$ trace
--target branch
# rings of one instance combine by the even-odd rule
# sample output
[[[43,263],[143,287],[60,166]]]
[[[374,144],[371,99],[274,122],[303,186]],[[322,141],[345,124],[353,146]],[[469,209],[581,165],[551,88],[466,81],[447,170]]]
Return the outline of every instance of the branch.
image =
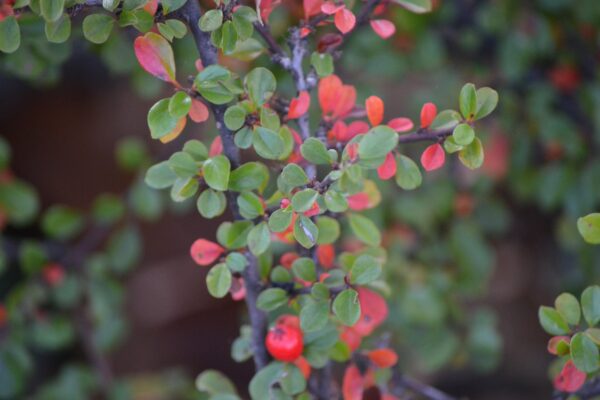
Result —
[[[290,70],[291,68],[291,61],[289,57],[273,37],[270,32],[268,25],[257,22],[253,24],[255,29],[263,39],[266,43],[271,54],[271,59],[275,62],[281,65],[283,69]]]
[[[449,136],[453,133],[455,127],[434,130],[421,129],[415,132],[407,134],[403,134],[399,136],[398,144],[409,143],[424,141],[430,141],[437,142],[442,140]]]
[[[256,257],[248,253],[246,257],[248,261],[248,265],[243,274],[246,293],[245,300],[249,315],[252,328],[253,356],[256,369],[262,369],[268,362],[269,358],[264,343],[267,326],[267,315],[257,308],[256,301],[261,290],[261,286]],[[188,0],[184,6],[179,10],[178,14],[187,24],[192,34],[201,60],[204,66],[212,65],[217,63],[217,49],[213,46],[209,34],[200,30],[198,24],[201,14],[200,8],[196,0]],[[240,152],[234,142],[234,134],[224,125],[224,113],[226,109],[225,105],[208,104],[213,114],[222,141],[224,153],[230,161],[234,169],[241,164]],[[240,221],[241,217],[234,194],[228,190],[227,194],[229,207],[235,219]]]
[[[289,44],[292,51],[291,70],[295,85],[298,92],[305,91],[308,89],[302,64],[307,53],[306,43],[306,39],[302,38],[300,29],[295,28],[291,31],[291,35],[289,40]],[[300,131],[300,135],[303,140],[306,140],[310,135],[309,118],[309,114],[305,112],[297,121]]]

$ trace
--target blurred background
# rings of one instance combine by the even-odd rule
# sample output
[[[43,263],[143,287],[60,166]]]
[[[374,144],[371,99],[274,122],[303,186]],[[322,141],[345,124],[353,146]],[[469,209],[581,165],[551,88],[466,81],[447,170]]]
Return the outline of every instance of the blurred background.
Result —
[[[345,82],[357,85],[360,102],[373,93],[385,99],[387,119],[406,115],[416,121],[421,104],[431,100],[441,109],[456,107],[458,91],[466,81],[495,88],[500,94],[499,108],[479,129],[486,153],[484,168],[471,173],[452,159],[442,170],[427,174],[422,189],[404,193],[394,185],[382,186],[382,207],[369,213],[386,229],[385,244],[391,256],[386,268],[391,317],[382,331],[391,331],[402,369],[454,395],[475,399],[550,399],[548,338],[537,322],[537,307],[551,302],[562,290],[578,294],[587,284],[600,282],[600,250],[585,244],[575,229],[577,217],[600,209],[600,87],[599,73],[600,3],[595,0],[437,0],[434,13],[420,17],[393,6],[388,13],[398,32],[385,42],[367,28],[348,43],[335,71]],[[5,246],[0,273],[0,299],[11,318],[0,313],[0,394],[3,398],[80,399],[95,383],[90,371],[104,371],[103,378],[115,383],[111,398],[162,399],[194,398],[193,378],[204,369],[215,368],[229,375],[242,391],[252,374],[252,362],[234,363],[229,353],[244,318],[244,305],[228,299],[217,301],[208,296],[204,281],[206,270],[195,265],[188,256],[190,242],[199,237],[212,238],[220,221],[201,219],[192,203],[174,206],[166,194],[153,191],[143,185],[143,175],[151,160],[161,160],[192,137],[209,139],[215,135],[212,123],[189,125],[179,141],[166,145],[151,142],[146,123],[147,109],[171,90],[139,69],[132,52],[133,31],[114,32],[106,45],[92,45],[78,38],[63,45],[49,45],[33,21],[23,47],[11,56],[0,55],[0,132],[11,149],[10,168],[5,167],[0,185],[13,186],[15,178],[29,183],[37,192],[39,203],[0,188],[0,200],[8,198],[20,209],[29,203],[31,215],[42,212],[42,224],[9,223],[2,234]],[[52,287],[51,260],[87,271],[68,287]],[[92,306],[91,319],[68,329],[54,311],[57,303],[76,315],[82,301]],[[175,42],[179,76],[192,75],[195,50],[187,39]],[[270,20],[276,35],[283,35],[298,6],[291,2],[275,10]],[[63,205],[59,216],[73,225],[69,232],[49,232],[47,210],[58,204]],[[116,233],[99,230],[97,221],[115,214]],[[224,62],[240,72],[247,68],[247,63],[227,58]],[[290,79],[281,72],[279,86],[291,93]],[[45,282],[30,282],[31,271],[42,271]],[[37,287],[45,285],[61,293],[40,294]],[[119,214],[119,198],[134,211]],[[418,145],[405,149],[417,158],[423,149]],[[101,352],[89,351],[88,341],[100,344]],[[117,247],[111,237],[117,233],[126,244]],[[55,339],[36,339],[36,329]],[[14,317],[14,310],[23,310],[25,317]],[[265,56],[254,63],[267,64]]]

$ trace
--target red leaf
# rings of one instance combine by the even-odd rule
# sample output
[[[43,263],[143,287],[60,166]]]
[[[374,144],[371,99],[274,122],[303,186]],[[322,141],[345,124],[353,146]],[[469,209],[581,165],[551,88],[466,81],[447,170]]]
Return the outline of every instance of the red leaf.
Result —
[[[429,127],[435,118],[437,114],[437,107],[432,103],[427,103],[422,106],[420,117],[421,121],[421,128],[425,128]]]
[[[220,136],[216,136],[211,144],[209,151],[209,156],[212,157],[223,153],[223,148],[222,141]]]
[[[301,91],[298,97],[291,100],[287,116],[288,119],[294,119],[298,118],[303,115],[308,111],[310,104],[310,96],[307,91]]]
[[[356,17],[351,11],[344,7],[344,8],[336,12],[334,18],[334,22],[339,31],[345,34],[349,32],[354,28],[356,21]]]
[[[370,199],[367,193],[363,192],[360,192],[353,195],[347,197],[348,204],[349,208],[355,211],[359,211],[367,209],[370,207]]]
[[[377,35],[384,39],[388,39],[390,37],[395,33],[396,29],[395,25],[390,21],[382,19],[375,20],[371,20],[370,25]]]
[[[438,143],[436,143],[427,147],[421,156],[421,163],[426,171],[432,171],[442,167],[445,161],[445,152],[442,146]]]
[[[175,78],[175,63],[172,49],[168,41],[158,34],[153,32],[149,32],[135,39],[134,46],[135,54],[142,68],[152,75],[160,79],[177,85]]]
[[[574,365],[572,360],[567,361],[562,370],[554,379],[554,387],[558,390],[564,392],[573,393],[578,391],[582,387],[585,382],[587,376],[585,372],[579,371]]]
[[[328,1],[324,3],[323,3],[320,8],[323,13],[328,15],[332,15],[345,8],[344,4],[337,5],[332,1]]]
[[[240,301],[244,299],[245,299],[246,292],[244,280],[243,278],[237,278],[233,277],[232,284],[230,288],[230,293],[234,301]]]
[[[305,211],[304,214],[307,217],[311,217],[319,214],[320,210],[318,203],[318,202],[315,201],[309,210]]]
[[[321,7],[323,3],[323,0],[303,0],[303,5],[305,17],[307,20],[311,17],[320,13],[321,11]]]
[[[201,123],[207,120],[209,116],[209,111],[206,105],[202,102],[196,99],[192,99],[192,104],[190,110],[188,114],[191,120],[197,123]]]
[[[356,91],[354,87],[349,85],[342,85],[338,90],[336,94],[336,102],[334,106],[333,113],[333,118],[342,118],[351,111],[354,107],[356,103]]]
[[[391,349],[387,348],[378,349],[371,351],[367,354],[368,358],[379,368],[388,368],[396,364],[398,360],[397,354]]]
[[[357,350],[360,346],[362,340],[362,336],[351,327],[344,327],[340,334],[340,340],[347,344],[350,350],[353,351]]]
[[[360,373],[359,369],[354,364],[350,364],[346,369],[344,374],[342,391],[343,393],[343,400],[362,400],[364,384],[364,377]]]
[[[368,336],[387,318],[388,312],[388,308],[386,303],[382,296],[375,292],[363,287],[357,289],[359,296],[359,302],[361,306],[361,315],[357,323],[352,328],[359,334],[363,336]]]
[[[379,177],[383,180],[387,180],[395,176],[397,168],[396,160],[393,154],[391,152],[386,155],[385,161],[378,167],[377,172]]]
[[[280,264],[285,268],[290,269],[292,264],[295,260],[299,258],[298,254],[294,252],[285,252],[280,258]]]
[[[349,159],[353,162],[357,159],[358,153],[358,143],[350,143],[346,148]]]
[[[260,9],[260,16],[262,20],[262,21],[267,22],[272,11],[273,11],[274,7],[281,3],[281,0],[257,0],[257,4],[259,9]]]
[[[349,141],[359,134],[363,134],[368,132],[370,128],[368,124],[364,121],[352,121],[348,126],[346,133],[345,141]]]
[[[324,78],[319,81],[318,90],[318,98],[320,106],[324,114],[330,113],[334,110],[336,103],[336,97],[338,90],[342,87],[342,83],[339,77],[333,74]]]
[[[52,263],[47,265],[43,268],[42,272],[44,279],[50,286],[57,286],[63,281],[65,274],[64,268],[60,264]]]
[[[203,239],[197,239],[192,245],[190,251],[191,256],[198,265],[205,266],[211,265],[215,261],[222,255],[225,249],[216,243]]]
[[[380,125],[383,120],[384,112],[384,104],[380,97],[375,96],[371,96],[365,100],[365,104],[367,115],[370,122],[372,126],[376,126]]]
[[[388,122],[388,126],[398,132],[406,132],[412,130],[414,126],[413,122],[408,118],[400,117],[399,118],[395,118],[391,120]]]
[[[317,247],[316,253],[319,264],[325,268],[332,268],[335,258],[335,250],[333,245],[329,244],[325,244]]]

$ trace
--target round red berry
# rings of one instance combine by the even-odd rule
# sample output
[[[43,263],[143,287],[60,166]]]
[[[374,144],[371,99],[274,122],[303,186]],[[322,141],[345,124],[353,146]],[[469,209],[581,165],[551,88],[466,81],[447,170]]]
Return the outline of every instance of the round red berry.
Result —
[[[277,324],[276,326],[270,329],[266,337],[266,346],[269,353],[277,360],[287,362],[292,362],[302,355],[303,347],[303,335],[300,329],[290,324]]]

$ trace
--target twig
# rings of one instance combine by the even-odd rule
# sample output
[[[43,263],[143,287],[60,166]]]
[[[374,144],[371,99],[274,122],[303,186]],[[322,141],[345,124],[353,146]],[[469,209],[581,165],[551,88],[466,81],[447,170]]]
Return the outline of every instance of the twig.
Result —
[[[398,389],[411,391],[425,399],[430,400],[456,400],[455,398],[437,389],[402,374],[397,370],[395,370],[391,382],[393,389]]]

